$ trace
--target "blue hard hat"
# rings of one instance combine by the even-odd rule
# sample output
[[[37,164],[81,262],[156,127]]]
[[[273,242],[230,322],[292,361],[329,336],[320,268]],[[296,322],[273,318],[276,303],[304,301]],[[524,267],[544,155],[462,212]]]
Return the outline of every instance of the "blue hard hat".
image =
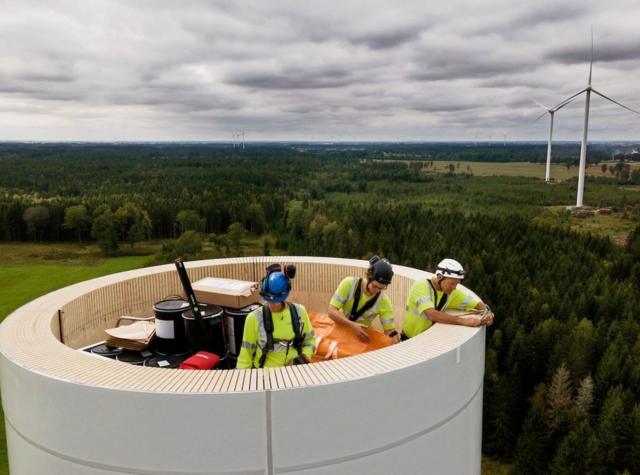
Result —
[[[291,285],[288,277],[282,272],[271,272],[267,277],[263,278],[260,289],[260,296],[265,300],[269,302],[283,302],[288,296],[291,289]]]

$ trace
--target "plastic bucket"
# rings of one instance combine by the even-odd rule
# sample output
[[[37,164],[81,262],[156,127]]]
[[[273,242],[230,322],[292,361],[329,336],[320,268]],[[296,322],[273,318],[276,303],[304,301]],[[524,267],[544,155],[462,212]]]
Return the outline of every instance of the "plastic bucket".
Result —
[[[216,354],[222,358],[227,352],[223,325],[223,311],[221,307],[214,305],[200,305],[204,310],[204,315],[194,318],[193,312],[190,308],[182,313],[182,317],[184,321],[184,329],[187,340],[193,351],[207,351]]]
[[[237,356],[240,352],[244,328],[245,321],[248,314],[257,309],[260,308],[260,304],[252,304],[240,309],[226,308],[224,309],[225,317],[225,326],[230,354],[231,353]]]
[[[187,349],[187,343],[182,318],[182,314],[189,306],[187,301],[179,299],[170,299],[157,302],[154,306],[156,329],[156,334],[155,349],[157,354],[164,355],[177,354],[184,353]]]

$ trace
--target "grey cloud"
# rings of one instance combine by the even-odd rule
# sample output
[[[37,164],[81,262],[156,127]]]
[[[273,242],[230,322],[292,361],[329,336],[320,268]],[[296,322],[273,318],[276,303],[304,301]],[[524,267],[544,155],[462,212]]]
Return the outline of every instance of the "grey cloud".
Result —
[[[501,129],[493,132],[539,136],[540,124],[530,125],[537,106],[528,103],[527,94],[547,104],[570,94],[585,80],[589,53],[587,15],[604,41],[596,39],[595,60],[610,63],[597,69],[598,87],[624,102],[639,95],[640,43],[633,31],[640,7],[630,0],[624,8],[613,9],[594,0],[567,0],[561,3],[545,0],[535,4],[515,4],[510,0],[428,2],[412,0],[393,5],[383,0],[346,0],[312,3],[296,0],[224,2],[201,0],[179,4],[169,0],[141,0],[137,2],[96,0],[87,5],[69,0],[55,0],[55,10],[34,0],[9,2],[0,21],[0,100],[7,104],[2,121],[19,124],[32,122],[28,111],[42,111],[37,120],[46,125],[16,134],[21,137],[47,130],[48,137],[63,139],[71,131],[105,139],[105,134],[127,137],[216,139],[216,131],[243,130],[256,137],[278,139],[349,135],[367,138],[443,139],[468,136],[468,129]],[[612,132],[629,129],[603,119]],[[80,120],[90,114],[95,114],[95,120]],[[574,110],[562,109],[569,118]]]
[[[524,28],[531,29],[546,24],[555,24],[570,21],[574,22],[580,18],[589,14],[590,8],[582,2],[578,4],[552,2],[548,3],[530,4],[526,4],[527,11],[524,12],[505,24],[505,27],[511,29]]]
[[[16,75],[16,79],[21,81],[34,82],[42,82],[63,83],[67,83],[72,82],[77,78],[73,75],[68,73],[58,73],[54,72],[46,73],[30,72],[26,72],[21,74]]]
[[[424,70],[415,72],[411,75],[411,79],[426,81],[466,79],[473,79],[490,78],[500,75],[517,73],[532,66],[523,61],[506,61],[502,62],[494,60],[482,60],[472,55],[465,57],[457,57],[453,54],[449,57],[443,57],[432,60],[424,66]]]
[[[334,69],[297,70],[293,69],[277,73],[261,72],[237,73],[229,77],[227,81],[231,84],[252,88],[265,89],[280,89],[284,90],[293,89],[315,89],[336,88],[346,86],[355,81],[349,72],[344,70]]]
[[[412,29],[408,28],[403,30],[391,31],[384,31],[367,35],[355,36],[348,39],[354,44],[363,44],[374,50],[385,49],[392,48],[411,41],[417,38],[420,34],[422,28],[416,28]]]
[[[640,39],[635,39],[634,41],[626,43],[599,43],[595,45],[594,54],[594,62],[607,62],[640,60]],[[564,64],[588,64],[590,59],[590,45],[585,42],[586,44],[561,48],[554,50],[547,54],[548,59]]]
[[[510,76],[506,77],[499,77],[482,80],[477,83],[478,87],[490,89],[502,89],[524,87],[530,89],[536,89],[540,87],[546,87],[550,84],[543,80],[537,80],[529,78],[525,79],[519,76]]]
[[[408,106],[410,109],[422,112],[442,113],[467,111],[479,107],[470,102],[464,103],[456,103],[444,101],[421,101],[421,102],[412,104]]]
[[[0,85],[0,93],[14,95],[22,96],[33,99],[49,101],[68,101],[81,100],[86,97],[84,91],[73,88],[69,88],[51,87],[44,84],[32,82],[27,82],[3,81]]]

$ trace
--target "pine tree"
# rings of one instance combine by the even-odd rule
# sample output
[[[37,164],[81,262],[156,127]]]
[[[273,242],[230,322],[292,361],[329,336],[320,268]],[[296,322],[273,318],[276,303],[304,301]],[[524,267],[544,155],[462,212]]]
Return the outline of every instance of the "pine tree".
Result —
[[[602,464],[600,458],[596,436],[587,422],[582,421],[564,438],[560,444],[550,467],[549,473],[553,475],[581,475],[598,473],[602,473]]]
[[[484,409],[485,415],[486,432],[487,436],[483,439],[485,446],[485,450],[490,454],[509,458],[513,451],[515,443],[518,426],[514,417],[515,409],[517,402],[516,392],[510,377],[509,379],[495,374],[495,376],[489,384],[487,390],[487,397]]]
[[[555,372],[547,393],[547,411],[548,423],[551,428],[557,429],[566,422],[569,410],[573,404],[573,394],[569,371],[563,363]]]
[[[595,343],[593,325],[590,320],[583,318],[572,330],[570,334],[568,343],[569,349],[567,356],[567,364],[575,378],[582,378],[589,373],[595,352],[594,347]]]
[[[597,430],[598,438],[598,451],[602,455],[604,464],[611,470],[624,470],[623,459],[629,448],[628,442],[627,438],[629,434],[629,421],[624,413],[623,392],[621,385],[610,390],[604,403]]]
[[[522,434],[518,440],[515,456],[514,465],[514,473],[521,474],[542,474],[546,473],[549,456],[548,452],[550,449],[549,445],[550,441],[549,430],[547,424],[547,418],[545,398],[546,396],[546,386],[542,383],[536,387],[531,400],[531,407],[528,413],[523,427]]]
[[[575,412],[580,417],[588,417],[593,401],[593,381],[590,375],[588,375],[580,381],[580,383],[575,401]]]
[[[636,404],[631,414],[631,441],[629,455],[629,470],[633,473],[640,473],[640,404]]]

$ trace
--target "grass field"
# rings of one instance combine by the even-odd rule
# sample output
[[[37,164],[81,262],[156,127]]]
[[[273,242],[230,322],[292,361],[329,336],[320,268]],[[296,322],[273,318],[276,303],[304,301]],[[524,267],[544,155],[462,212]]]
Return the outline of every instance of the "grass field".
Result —
[[[462,173],[470,171],[476,176],[491,176],[495,175],[508,176],[515,176],[536,177],[544,179],[546,171],[546,164],[540,164],[525,162],[497,163],[495,162],[468,162],[446,161],[435,161],[432,168],[426,169],[441,172],[447,172],[449,168],[449,164],[453,164],[455,168],[455,173]],[[573,166],[568,168],[564,165],[556,164],[552,164],[550,173],[550,177],[554,180],[567,180],[578,176],[578,167]],[[613,176],[608,172],[602,172],[600,165],[591,165],[586,170],[586,174],[592,176]],[[631,170],[640,169],[640,163],[631,163]]]

